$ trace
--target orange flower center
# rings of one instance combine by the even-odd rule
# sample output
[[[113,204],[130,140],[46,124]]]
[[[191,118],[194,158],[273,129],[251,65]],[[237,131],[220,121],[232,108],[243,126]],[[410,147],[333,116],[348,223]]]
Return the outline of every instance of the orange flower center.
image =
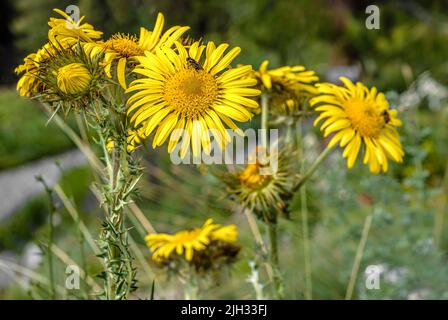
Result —
[[[346,114],[352,125],[354,129],[358,131],[361,136],[368,137],[374,137],[378,136],[386,123],[384,116],[381,115],[381,111],[374,105],[374,102],[357,99],[354,99],[347,101],[345,109]]]

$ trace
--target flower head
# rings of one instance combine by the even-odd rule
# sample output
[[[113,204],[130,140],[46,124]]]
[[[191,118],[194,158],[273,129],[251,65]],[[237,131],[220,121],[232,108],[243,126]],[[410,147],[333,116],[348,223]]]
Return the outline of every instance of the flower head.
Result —
[[[17,84],[17,89],[21,96],[31,97],[42,93],[46,87],[41,74],[43,70],[42,66],[52,60],[54,61],[58,54],[62,51],[75,50],[78,43],[82,44],[86,42],[93,42],[101,37],[102,32],[95,30],[90,24],[82,23],[84,16],[76,22],[64,12],[58,9],[53,9],[64,18],[50,18],[48,23],[50,27],[48,34],[48,43],[34,53],[30,54],[24,58],[23,64],[19,65],[15,70],[16,74],[22,74]]]
[[[86,90],[89,86],[91,79],[91,75],[89,71],[85,65],[81,63],[70,63],[59,68],[56,73],[57,85],[62,92],[66,94],[74,94],[72,95],[80,94]]]
[[[204,263],[204,258],[211,259],[210,254],[220,252],[225,248],[232,245],[237,239],[237,230],[235,225],[222,226],[218,224],[214,224],[212,219],[208,219],[202,227],[178,232],[172,235],[161,233],[148,235],[145,239],[149,248],[153,253],[152,258],[154,261],[162,264],[174,259],[179,258],[185,259],[186,262],[198,266]]]
[[[84,50],[93,57],[103,52],[104,56],[105,71],[108,77],[112,78],[112,66],[116,61],[116,70],[117,78],[121,86],[126,89],[127,87],[125,74],[126,72],[126,66],[128,62],[135,63],[138,56],[143,56],[146,51],[153,52],[158,48],[162,46],[171,47],[175,41],[179,39],[190,27],[185,27],[175,26],[162,33],[164,25],[164,18],[163,14],[159,13],[153,30],[152,32],[144,28],[140,28],[140,34],[138,38],[133,35],[118,33],[113,35],[105,42],[90,43],[84,44]]]
[[[298,108],[305,98],[315,95],[317,91],[314,83],[319,80],[314,71],[306,70],[306,68],[300,65],[292,66],[285,66],[273,69],[268,69],[269,61],[267,60],[262,62],[258,71],[254,71],[253,75],[257,80],[262,91],[270,93],[271,103],[275,108],[282,113],[290,113],[294,111]]]
[[[253,158],[256,160],[250,160],[249,163],[235,171],[220,176],[221,180],[228,185],[227,191],[230,197],[239,204],[255,213],[258,217],[264,221],[276,221],[278,215],[283,215],[288,216],[288,202],[292,195],[291,191],[293,184],[293,178],[288,160],[294,155],[285,147],[275,153],[269,154],[261,162],[260,157]],[[277,170],[272,170],[273,161],[277,161]],[[259,146],[256,150],[262,149]]]
[[[21,76],[17,84],[16,88],[20,95],[26,97],[30,97],[42,91],[43,89],[43,83],[36,75],[38,71],[39,67],[39,63],[42,58],[39,53],[44,49],[40,49],[37,53],[30,54],[25,57],[22,64],[15,68],[15,73]]]
[[[364,149],[363,163],[368,164],[371,172],[376,173],[388,171],[388,159],[398,162],[402,162],[404,153],[396,127],[401,126],[401,122],[397,117],[397,110],[389,110],[389,105],[383,93],[378,93],[375,87],[369,89],[360,82],[353,84],[349,79],[341,77],[344,87],[328,83],[319,84],[318,88],[321,95],[313,98],[310,102],[320,114],[314,124],[318,125],[320,121],[325,120],[320,128],[325,137],[333,133],[334,135],[330,142],[329,147],[339,144],[344,149],[343,157],[347,159],[347,168],[352,168],[359,154]]]
[[[157,49],[155,53],[146,52],[144,57],[138,57],[140,64],[133,72],[145,76],[132,82],[127,92],[135,92],[128,100],[129,107],[128,112],[131,116],[131,122],[136,126],[142,125],[145,131],[145,136],[149,136],[154,130],[153,147],[161,146],[173,131],[168,147],[168,152],[172,152],[181,137],[182,129],[186,130],[180,149],[180,157],[185,157],[191,143],[194,156],[200,155],[201,147],[206,153],[210,154],[210,129],[220,133],[214,136],[221,148],[230,140],[230,136],[226,131],[225,125],[235,130],[239,130],[234,121],[245,122],[251,119],[252,113],[248,110],[258,108],[258,103],[250,98],[259,95],[259,90],[251,88],[257,82],[253,79],[247,78],[251,70],[251,66],[242,66],[232,69],[228,69],[231,62],[240,53],[240,48],[236,47],[224,54],[229,45],[224,43],[216,47],[214,43],[210,42],[205,46],[196,42],[187,48],[179,42],[175,42],[176,51],[165,46]]]
[[[57,44],[49,43],[33,55],[34,59],[26,59],[24,65],[18,67],[16,71],[24,73],[18,82],[17,87],[21,95],[26,96],[35,97],[53,105],[53,107],[61,106],[63,110],[69,110],[73,108],[83,108],[89,104],[98,93],[100,86],[102,71],[97,60],[92,60],[86,56],[80,46],[70,48],[58,47]]]
[[[65,47],[72,47],[79,42],[93,42],[100,39],[103,32],[95,30],[93,26],[87,23],[82,23],[85,17],[83,16],[77,21],[76,21],[66,13],[59,9],[54,9],[54,11],[61,15],[64,18],[55,18],[51,17],[48,23],[50,29],[48,33],[48,37],[49,41],[53,43],[57,43]]]

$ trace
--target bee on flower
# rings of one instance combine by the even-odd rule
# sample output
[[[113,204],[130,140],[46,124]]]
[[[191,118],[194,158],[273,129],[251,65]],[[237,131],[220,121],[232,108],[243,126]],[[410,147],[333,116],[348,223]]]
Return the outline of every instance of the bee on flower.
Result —
[[[399,163],[403,161],[404,152],[396,128],[402,125],[397,116],[397,110],[391,110],[385,96],[374,87],[370,89],[360,82],[352,83],[349,79],[342,77],[340,79],[344,86],[327,83],[322,83],[318,85],[320,95],[311,99],[310,103],[320,114],[313,124],[317,126],[322,121],[320,128],[325,137],[333,134],[328,147],[332,147],[338,144],[344,149],[342,157],[347,158],[347,167],[352,169],[357,158],[363,153],[363,163],[368,165],[371,173],[388,172],[388,159]]]
[[[203,45],[199,42],[186,46],[176,40],[174,49],[164,46],[157,48],[154,53],[147,51],[144,57],[137,57],[139,64],[132,72],[142,76],[132,82],[126,92],[132,94],[127,102],[129,106],[127,111],[130,117],[130,122],[136,127],[143,126],[145,137],[149,137],[155,131],[152,144],[153,148],[160,146],[170,137],[168,145],[168,152],[172,153],[182,136],[180,147],[180,157],[184,158],[191,145],[194,157],[200,155],[201,151],[210,154],[211,149],[210,130],[218,132],[214,137],[222,149],[232,139],[226,130],[226,126],[236,131],[241,131],[235,122],[248,122],[253,116],[252,111],[259,107],[257,102],[251,98],[259,95],[260,91],[251,87],[256,85],[256,80],[248,77],[252,69],[250,65],[233,68],[228,67],[241,50],[238,46],[225,53],[229,47],[228,43],[217,46],[212,42]]]

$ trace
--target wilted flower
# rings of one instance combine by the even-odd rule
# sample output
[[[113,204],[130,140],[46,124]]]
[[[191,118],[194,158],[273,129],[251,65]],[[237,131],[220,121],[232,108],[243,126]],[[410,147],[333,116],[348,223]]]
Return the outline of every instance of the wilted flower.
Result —
[[[223,182],[227,184],[227,192],[232,199],[239,204],[255,213],[259,218],[266,222],[275,222],[279,214],[280,215],[288,216],[288,203],[292,196],[292,190],[294,177],[290,170],[289,160],[294,154],[286,148],[277,153],[268,155],[262,162],[257,157],[255,161],[250,160],[247,165],[236,170],[236,172],[230,172],[220,176]],[[277,166],[276,170],[268,169],[276,157]],[[255,155],[250,156],[255,158]]]

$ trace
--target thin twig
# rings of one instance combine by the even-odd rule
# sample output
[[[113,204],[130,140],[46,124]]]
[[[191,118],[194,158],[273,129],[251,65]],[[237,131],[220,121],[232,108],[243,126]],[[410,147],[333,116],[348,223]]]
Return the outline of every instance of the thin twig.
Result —
[[[353,292],[355,286],[358,273],[361,261],[364,254],[365,247],[372,222],[373,214],[366,217],[360,241],[358,245],[357,251],[353,265],[348,285],[345,297],[346,300],[351,300]]]
[[[301,205],[301,212],[302,228],[304,260],[305,278],[305,299],[310,300],[312,299],[312,273],[311,266],[310,243],[309,239],[308,216],[308,211],[307,200],[306,187],[302,184],[300,189]],[[303,141],[303,134],[302,119],[300,119],[296,126],[297,134],[297,146],[300,151],[300,157],[299,161],[301,162],[301,172],[305,172],[305,160],[304,153],[305,153]]]

